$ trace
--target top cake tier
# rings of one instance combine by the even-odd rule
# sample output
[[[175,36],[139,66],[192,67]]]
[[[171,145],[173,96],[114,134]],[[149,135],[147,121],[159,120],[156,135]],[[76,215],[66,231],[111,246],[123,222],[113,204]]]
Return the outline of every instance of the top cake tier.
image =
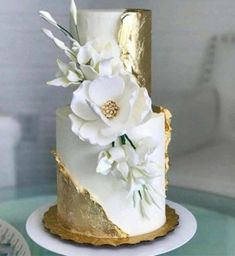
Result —
[[[75,26],[73,26],[72,21],[70,28],[72,33],[75,37],[79,36],[79,40],[81,44],[85,44],[87,41],[98,38],[105,38],[105,40],[115,40],[119,45],[121,49],[121,58],[127,71],[133,74],[137,78],[139,85],[147,88],[149,93],[151,92],[151,28],[152,24],[151,19],[152,14],[150,10],[136,9],[123,10],[119,9],[120,10],[82,10],[78,11],[77,24],[77,32]]]

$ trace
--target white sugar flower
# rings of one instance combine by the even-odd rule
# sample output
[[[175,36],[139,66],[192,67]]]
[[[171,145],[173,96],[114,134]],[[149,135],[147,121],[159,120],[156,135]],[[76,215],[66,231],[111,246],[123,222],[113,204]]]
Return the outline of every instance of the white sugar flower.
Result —
[[[151,100],[146,89],[144,88],[140,88],[133,77],[127,74],[124,74],[119,76],[101,77],[93,81],[84,81],[74,93],[71,105],[72,114],[69,115],[72,122],[72,131],[83,140],[87,141],[92,144],[107,145],[116,140],[118,136],[120,136],[149,119],[152,113]]]
[[[71,85],[77,85],[81,83],[81,80],[82,82],[84,78],[82,72],[77,68],[77,64],[74,62],[70,62],[69,64],[65,64],[65,63],[58,59],[57,62],[59,69],[59,71],[56,76],[57,78],[51,81],[47,82],[48,85],[52,85],[57,86],[67,87]]]
[[[105,175],[109,174],[111,170],[113,162],[113,160],[110,155],[109,152],[105,151],[103,151],[99,154],[98,159],[98,164],[96,168],[96,172]]]
[[[93,80],[101,76],[108,75],[108,76],[117,74],[124,70],[123,65],[120,59],[120,49],[118,45],[115,41],[108,41],[104,39],[100,38],[98,39],[92,40],[88,42],[83,46],[76,49],[76,47],[73,48],[76,53],[77,57],[77,61],[80,65],[81,69],[85,76],[86,80]]]
[[[142,204],[144,202],[150,205],[155,204],[153,205],[159,206],[158,202],[158,198],[161,198],[165,196],[163,191],[156,189],[154,185],[154,181],[159,177],[163,177],[161,176],[164,175],[164,171],[163,167],[159,165],[156,161],[156,155],[158,150],[157,143],[150,138],[146,137],[137,142],[135,146],[128,144],[127,140],[123,146],[119,142],[117,146],[112,147],[105,151],[103,151],[99,154],[97,167],[96,172],[105,175],[112,174],[118,178],[120,178],[125,185],[127,190],[129,191],[128,195],[132,197],[135,205],[138,202]],[[130,140],[127,135],[125,136]]]
[[[147,137],[142,139],[136,143],[135,148],[131,145],[125,139],[125,144],[116,146],[110,148],[106,151],[102,151],[99,155],[98,160],[98,172],[105,175],[112,171],[118,171],[126,181],[130,175],[130,171],[132,172],[131,176],[135,177],[137,179],[140,177],[154,177],[159,174],[159,166],[155,162],[157,150],[157,143],[151,138]],[[99,164],[100,162],[104,163],[110,163],[107,165]],[[101,167],[104,167],[103,171]],[[112,165],[117,164],[114,166]],[[127,137],[127,135],[124,136]]]

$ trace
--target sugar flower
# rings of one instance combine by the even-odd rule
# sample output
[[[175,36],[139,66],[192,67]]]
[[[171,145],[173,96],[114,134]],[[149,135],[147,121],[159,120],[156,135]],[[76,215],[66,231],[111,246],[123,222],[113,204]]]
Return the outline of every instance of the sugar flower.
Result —
[[[56,76],[57,78],[51,81],[47,82],[48,85],[52,85],[57,86],[67,87],[71,85],[78,85],[83,81],[84,77],[82,73],[77,67],[77,66],[76,62],[70,62],[69,64],[65,64],[65,63],[58,59],[57,62],[58,68],[59,66],[59,71]]]
[[[125,133],[149,119],[152,113],[151,104],[151,100],[145,88],[140,88],[133,77],[127,74],[124,74],[119,76],[106,76],[100,77],[92,81],[84,81],[74,93],[71,105],[72,114],[69,116],[72,123],[72,130],[79,138],[92,144],[107,145],[116,140],[118,136],[124,135]],[[104,69],[104,73],[109,71]]]
[[[97,167],[96,172],[103,175],[107,175],[111,174],[121,179],[128,191],[128,195],[133,199],[134,206],[136,206],[137,202],[151,205],[153,204],[159,208],[158,199],[164,197],[164,192],[155,187],[154,182],[157,178],[161,178],[164,174],[163,167],[159,165],[156,161],[156,155],[158,150],[157,143],[152,140],[152,138],[146,137],[135,143],[135,150],[133,146],[127,143],[123,145],[124,144],[117,143],[119,144],[99,153]]]

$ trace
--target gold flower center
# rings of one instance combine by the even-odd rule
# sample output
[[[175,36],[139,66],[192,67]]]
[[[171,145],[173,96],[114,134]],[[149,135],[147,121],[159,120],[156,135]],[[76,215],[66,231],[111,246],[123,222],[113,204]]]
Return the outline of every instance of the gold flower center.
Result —
[[[108,101],[101,106],[101,109],[102,113],[107,117],[105,118],[111,119],[117,116],[118,113],[120,109],[118,105],[114,101],[110,100]]]

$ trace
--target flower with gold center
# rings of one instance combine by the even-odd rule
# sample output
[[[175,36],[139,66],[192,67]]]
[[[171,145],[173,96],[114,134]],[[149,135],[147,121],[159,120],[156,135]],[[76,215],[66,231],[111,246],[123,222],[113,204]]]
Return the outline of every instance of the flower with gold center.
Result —
[[[84,81],[76,91],[74,92],[71,107],[72,112],[69,117],[70,117],[72,124],[72,130],[79,138],[92,144],[97,144],[102,146],[110,144],[117,139],[117,137],[125,134],[130,130],[148,120],[152,115],[151,100],[146,89],[139,87],[135,79],[132,75],[126,73],[118,76],[106,76],[100,77],[92,81]]]

